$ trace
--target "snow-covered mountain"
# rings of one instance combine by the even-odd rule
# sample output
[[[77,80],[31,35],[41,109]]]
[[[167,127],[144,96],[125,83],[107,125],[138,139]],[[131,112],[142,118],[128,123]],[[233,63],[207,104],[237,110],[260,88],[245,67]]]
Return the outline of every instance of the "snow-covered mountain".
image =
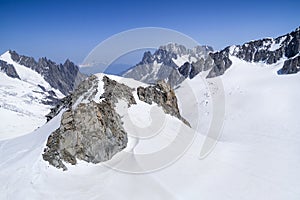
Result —
[[[164,46],[159,47],[153,54],[149,51],[145,52],[143,56],[142,61],[129,70],[123,74],[124,77],[131,78],[147,83],[156,83],[157,80],[167,80],[171,85],[175,85],[178,81],[172,77],[177,72],[178,68],[182,66],[185,62],[196,63],[201,62],[207,58],[209,52],[213,51],[212,47],[206,46],[197,46],[192,49],[187,49],[185,46],[174,43],[171,43]]]
[[[0,141],[0,199],[100,199],[204,199],[215,200],[224,199],[237,200],[241,199],[276,200],[287,199],[298,200],[300,196],[300,160],[299,109],[300,93],[298,88],[300,83],[299,62],[299,29],[278,40],[268,39],[250,42],[240,46],[232,46],[218,52],[211,53],[203,60],[207,65],[199,65],[197,74],[191,60],[185,63],[176,71],[184,78],[174,90],[163,81],[150,85],[128,78],[101,74],[97,74],[86,79],[52,111],[51,120],[33,132],[17,138]],[[211,135],[206,136],[216,115],[215,111],[225,109],[222,118],[220,137],[215,138],[219,142],[207,157],[200,156],[206,140],[211,140]],[[21,75],[8,62],[1,70],[18,80]],[[181,50],[176,48],[176,54],[180,54]]]
[[[187,78],[193,79],[198,74],[202,72],[208,71],[207,78],[210,78],[222,75],[233,64],[229,56],[234,56],[249,62],[253,62],[271,64],[276,63],[280,60],[284,59],[285,62],[282,68],[278,70],[278,74],[286,74],[297,73],[300,69],[300,58],[299,54],[300,48],[300,27],[293,31],[285,35],[274,38],[267,38],[248,42],[242,45],[237,45],[229,46],[220,51],[212,52],[212,48],[205,46],[203,47],[199,46],[192,50],[186,49],[183,45],[171,44],[159,48],[153,55],[149,52],[145,52],[144,56],[141,62],[131,69],[126,72],[123,76],[132,78],[147,83],[152,83],[158,80],[166,80],[173,86],[177,85]]]
[[[42,127],[31,133],[18,138],[0,142],[0,198],[5,199],[80,199],[213,199],[268,199],[272,200],[287,199],[295,200],[299,198],[300,175],[299,170],[300,164],[299,155],[300,151],[299,118],[298,119],[300,94],[297,88],[300,83],[300,74],[293,74],[289,76],[278,76],[277,71],[282,68],[284,61],[269,65],[262,63],[250,63],[235,57],[229,57],[232,61],[232,65],[221,78],[224,86],[225,104],[225,117],[222,134],[215,148],[209,156],[203,159],[199,159],[199,154],[213,115],[212,95],[218,95],[222,90],[214,83],[215,78],[204,80],[200,75],[182,82],[179,88],[175,90],[181,115],[191,123],[191,129],[177,118],[164,112],[162,108],[155,103],[149,104],[140,100],[137,95],[136,90],[131,90],[136,102],[129,107],[126,99],[118,101],[114,110],[120,115],[128,138],[127,147],[117,154],[108,162],[96,164],[89,164],[76,158],[76,165],[65,163],[68,170],[64,172],[48,164],[43,158],[46,142],[52,133],[72,122],[66,115],[67,110],[63,108],[59,114]],[[78,96],[80,101],[72,105],[89,104],[95,99],[100,103],[105,103],[106,98],[100,98],[104,91],[105,85],[102,73],[96,76],[97,84],[91,84],[93,91],[87,88],[87,93]],[[132,88],[145,87],[149,86],[133,80],[114,76],[107,77]],[[119,169],[147,171],[152,164],[161,164],[160,170],[137,175],[118,170]],[[165,148],[173,145],[175,140],[176,145],[166,157],[162,157]],[[190,145],[183,149],[178,148],[193,136]],[[177,155],[171,164],[163,165],[165,160],[172,158],[173,154]],[[142,155],[153,155],[152,160],[148,161],[142,159]],[[89,123],[93,123],[94,117],[82,118]],[[208,86],[214,88],[213,93],[209,92]],[[93,134],[96,142],[97,134]],[[76,121],[78,127],[81,121]],[[195,97],[197,101],[191,101]],[[115,167],[117,171],[110,168]],[[102,116],[94,113],[95,116]],[[72,143],[67,143],[72,147]]]
[[[289,74],[296,73],[300,71],[299,55],[300,49],[300,27],[293,31],[285,35],[274,38],[267,38],[248,42],[242,45],[235,45],[227,47],[223,50],[210,54],[210,56],[214,61],[209,73],[207,77],[209,78],[217,76],[224,74],[227,69],[232,66],[232,62],[229,56],[234,56],[248,62],[265,63],[269,65],[276,63],[281,60],[285,61],[281,69],[278,70],[278,74]]]
[[[41,126],[47,121],[45,115],[50,112],[50,108],[56,104],[59,100],[75,88],[75,85],[85,77],[78,71],[78,67],[68,60],[63,64],[57,64],[45,58],[41,58],[37,63],[33,58],[25,56],[19,55],[14,51],[6,51],[0,58],[0,112],[1,118],[0,133],[1,137],[14,137],[17,135],[28,133]]]

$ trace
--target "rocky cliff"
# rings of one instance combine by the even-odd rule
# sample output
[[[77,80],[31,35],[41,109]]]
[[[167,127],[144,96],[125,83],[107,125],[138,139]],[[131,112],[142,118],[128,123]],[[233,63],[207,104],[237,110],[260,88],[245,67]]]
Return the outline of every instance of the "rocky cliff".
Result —
[[[62,115],[60,127],[49,136],[43,155],[43,159],[55,167],[67,170],[65,163],[76,164],[78,159],[93,163],[97,163],[109,160],[117,153],[124,149],[127,144],[127,134],[124,129],[122,120],[120,116],[116,111],[116,105],[120,99],[127,102],[128,107],[137,104],[133,94],[137,88],[131,88],[126,85],[111,79],[105,75],[97,77],[93,75],[80,84],[74,93],[64,99],[49,115],[49,120],[60,112],[64,112]],[[141,100],[150,104],[155,103],[162,107],[165,112],[178,118],[188,125],[190,124],[180,116],[177,103],[177,99],[174,92],[170,86],[164,82],[159,82],[157,85],[144,88],[138,86],[137,94]]]
[[[278,74],[289,74],[298,73],[300,70],[300,55],[299,55],[285,61],[283,67],[278,72]]]
[[[19,64],[29,68],[37,72],[43,76],[46,81],[50,84],[50,86],[60,91],[62,94],[67,95],[74,90],[77,85],[85,78],[85,75],[81,74],[78,67],[74,63],[67,59],[64,64],[57,64],[50,60],[45,57],[41,58],[37,61],[32,57],[21,55],[14,51],[9,51],[11,56],[12,60]]]
[[[149,104],[155,103],[162,107],[165,112],[166,113],[176,117],[182,121],[187,125],[190,126],[189,122],[183,118],[180,114],[177,102],[177,99],[173,89],[172,89],[170,85],[165,82],[166,81],[160,80],[162,81],[158,81],[156,85],[145,87],[138,87],[137,89],[137,93],[140,100],[145,102]]]
[[[113,80],[112,80],[105,76],[103,77],[104,91],[101,96],[97,96],[99,80],[96,76],[91,76],[80,84],[73,94],[69,98],[69,102],[65,102],[62,108],[66,109],[62,116],[60,128],[58,129],[49,136],[43,156],[44,160],[48,161],[53,166],[66,170],[67,168],[63,163],[63,161],[75,165],[77,159],[83,160],[88,162],[97,163],[109,160],[114,155],[126,147],[127,143],[127,136],[122,124],[121,118],[115,110],[115,103],[120,99],[127,100],[129,106],[136,103],[132,94],[133,89],[123,84],[120,84]]]
[[[0,60],[0,70],[7,74],[7,76],[12,77],[10,78],[15,78],[20,79],[20,78],[15,69],[13,65],[9,64],[6,62],[2,60]]]

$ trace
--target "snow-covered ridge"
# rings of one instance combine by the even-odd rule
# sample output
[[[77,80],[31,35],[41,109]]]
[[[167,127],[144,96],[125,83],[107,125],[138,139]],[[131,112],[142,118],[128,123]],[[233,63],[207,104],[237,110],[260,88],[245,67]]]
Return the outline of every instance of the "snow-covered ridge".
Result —
[[[48,82],[49,78],[52,75],[46,73],[49,67],[61,67],[54,63],[44,59],[40,59],[40,63],[37,63],[33,58],[19,55],[13,51],[8,51],[1,55],[0,54],[1,68],[6,69],[0,71],[0,115],[1,119],[0,130],[0,140],[3,139],[10,138],[29,133],[41,126],[46,122],[46,114],[50,113],[50,108],[58,102],[62,98],[65,96],[59,89],[52,87],[50,82]],[[57,77],[55,81],[59,82],[59,77]],[[70,71],[70,77],[73,72]]]
[[[224,74],[227,69],[231,67],[232,63],[228,56],[234,56],[249,62],[266,63],[270,65],[278,62],[282,62],[282,59],[285,59],[284,65],[278,72],[278,74],[290,74],[299,72],[300,66],[300,62],[298,58],[294,58],[300,51],[300,32],[298,27],[295,31],[276,38],[266,38],[247,42],[241,45],[237,45],[229,46],[219,51],[213,52],[211,47],[203,46],[199,46],[192,49],[188,49],[182,45],[171,43],[160,47],[153,55],[149,52],[145,53],[142,61],[123,75],[125,77],[129,77],[148,83],[154,83],[159,80],[163,79],[168,81],[173,86],[177,85],[187,78],[193,79],[198,74],[204,72],[207,78],[213,78]],[[155,59],[159,63],[163,63],[158,73],[152,69],[157,67],[153,64]]]
[[[47,100],[48,93],[44,92],[39,86],[14,78],[8,77],[5,73],[0,72],[0,114],[1,118],[0,129],[0,140],[2,139],[9,138],[24,134],[31,132],[35,129],[44,124],[46,121],[45,115],[50,111],[50,105],[45,104],[42,102]]]
[[[29,68],[19,64],[12,60],[11,55],[9,51],[8,51],[6,52],[0,56],[0,60],[2,60],[14,66],[21,80],[32,85],[36,85],[35,86],[39,85],[45,88],[46,91],[53,90],[55,94],[58,98],[61,98],[65,96],[58,90],[52,88],[49,83],[45,80],[43,76],[35,71]]]
[[[235,45],[227,47],[220,51],[212,53],[210,56],[213,60],[210,71],[207,77],[212,78],[218,76],[223,75],[227,69],[231,67],[232,63],[230,56],[234,56],[248,62],[262,63],[266,63],[266,66],[271,65],[275,63],[283,63],[282,68],[277,71],[279,75],[287,74],[291,74],[299,72],[299,67],[300,63],[299,59],[294,57],[300,52],[300,32],[298,28],[290,33],[276,38],[266,38],[258,40],[254,40],[243,44],[244,45]]]

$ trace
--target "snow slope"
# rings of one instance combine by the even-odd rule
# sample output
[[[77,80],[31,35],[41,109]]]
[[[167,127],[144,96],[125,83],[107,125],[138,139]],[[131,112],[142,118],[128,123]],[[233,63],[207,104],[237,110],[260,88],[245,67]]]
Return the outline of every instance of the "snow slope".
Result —
[[[53,91],[60,98],[64,96],[61,92],[52,88],[44,79],[41,75],[34,71],[13,61],[8,50],[7,52],[0,56],[0,59],[14,66],[20,78],[20,79],[8,77],[5,73],[0,71],[0,117],[1,121],[0,128],[0,140],[11,138],[32,132],[32,131],[46,123],[45,115],[49,113],[50,109],[50,105],[45,105],[42,101],[46,99],[49,95],[48,91]],[[46,90],[44,91],[41,87],[42,87]]]
[[[176,91],[183,116],[191,122],[193,129],[183,126],[179,120],[163,113],[159,112],[160,108],[155,105],[149,105],[139,101],[137,105],[126,110],[121,100],[118,105],[118,111],[124,119],[124,125],[130,136],[128,147],[107,163],[93,165],[82,162],[76,166],[68,166],[69,170],[64,172],[53,167],[43,161],[41,155],[49,134],[59,126],[60,116],[56,117],[48,123],[30,134],[10,140],[0,141],[0,199],[151,199],[199,199],[212,200],[227,199],[296,200],[300,199],[300,160],[299,107],[300,94],[298,88],[300,81],[300,75],[279,76],[275,73],[282,67],[282,62],[272,65],[248,63],[232,57],[233,65],[222,78],[224,86],[225,102],[225,118],[221,138],[210,155],[203,159],[199,159],[200,151],[212,118],[212,100],[206,86],[214,84],[214,80],[204,80],[199,75],[193,79],[184,81]],[[161,158],[168,159],[159,154],[148,163],[143,161],[141,155],[150,155],[154,152],[164,153],[163,149],[177,141],[176,147],[180,147],[189,136],[194,136],[188,150],[184,149],[175,161],[165,166]],[[153,128],[158,128],[150,125],[156,120],[151,113],[152,108],[157,110],[157,119],[165,119],[161,130],[152,129],[154,134],[143,138],[144,127]],[[135,88],[139,83],[130,79],[109,76]],[[135,171],[149,170],[147,174],[135,174],[122,172],[117,169],[125,169]],[[150,172],[148,164],[161,164],[161,168]],[[215,93],[223,92],[216,87]],[[175,140],[181,132],[180,141]],[[116,170],[110,169],[111,162]],[[127,119],[134,123],[134,128]],[[175,156],[170,152],[169,157]],[[175,147],[174,152],[179,155]],[[194,98],[198,101],[190,101]]]

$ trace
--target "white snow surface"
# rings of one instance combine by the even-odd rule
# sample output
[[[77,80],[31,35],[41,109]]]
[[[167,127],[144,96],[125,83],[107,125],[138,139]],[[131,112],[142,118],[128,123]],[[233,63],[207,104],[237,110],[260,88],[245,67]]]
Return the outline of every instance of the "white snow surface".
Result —
[[[183,65],[185,62],[189,62],[190,60],[189,59],[189,55],[181,55],[183,56],[178,56],[177,59],[172,58],[173,62],[179,67]]]
[[[187,55],[182,55],[177,57],[177,59],[172,58],[173,62],[179,67],[181,67],[184,63],[188,62],[190,63],[197,62],[197,58],[194,57],[189,55],[190,54],[185,54]],[[198,54],[199,58],[203,56],[199,55]]]
[[[0,140],[11,138],[29,133],[46,123],[46,117],[44,116],[50,112],[50,106],[42,104],[42,100],[48,95],[37,85],[43,86],[47,91],[53,90],[59,98],[65,96],[60,92],[52,88],[44,79],[41,75],[34,71],[13,61],[9,52],[8,51],[0,56],[0,60],[6,61],[8,64],[12,64],[20,77],[20,79],[8,77],[5,73],[0,71],[0,117],[1,121],[0,126]]]
[[[272,39],[272,43],[269,49],[270,51],[274,51],[280,48],[282,43],[286,38],[286,36],[282,36],[284,37],[281,37],[279,42],[277,43],[275,43],[274,39]]]
[[[33,85],[40,85],[44,87],[47,91],[49,90],[53,90],[58,97],[61,98],[65,96],[59,91],[51,87],[47,81],[38,73],[36,71],[32,70],[29,68],[19,64],[12,60],[10,53],[8,51],[6,52],[0,56],[0,59],[7,62],[8,64],[12,64],[15,68],[17,73],[22,81],[26,82]]]
[[[221,136],[214,150],[204,159],[199,159],[200,150],[212,118],[212,102],[211,95],[207,89],[207,85],[214,85],[213,79],[205,80],[199,75],[193,79],[184,81],[176,91],[183,116],[192,124],[192,129],[182,126],[187,135],[195,132],[195,138],[189,148],[174,162],[168,166],[156,171],[142,174],[133,174],[111,169],[104,163],[95,165],[82,162],[75,166],[67,166],[69,170],[64,172],[53,167],[42,160],[42,154],[47,138],[59,125],[61,114],[37,130],[24,136],[8,140],[0,141],[0,199],[31,199],[131,199],[194,199],[217,200],[221,199],[242,200],[280,200],[284,199],[299,200],[300,196],[300,136],[299,109],[300,95],[298,87],[300,83],[300,74],[278,76],[276,72],[282,67],[282,62],[272,65],[248,63],[231,56],[233,64],[222,77],[225,97],[225,119]],[[124,121],[124,126],[129,135],[129,141],[128,146],[123,152],[133,152],[132,159],[138,159],[139,154],[147,154],[158,151],[172,143],[182,123],[176,118],[164,114],[156,104],[148,105],[136,99],[138,103],[127,109],[124,102],[120,101],[117,105],[117,110]],[[135,137],[143,133],[139,131],[148,126],[155,120],[155,115],[158,119],[165,118],[161,131],[153,130],[157,133],[149,138],[139,139]],[[127,84],[132,87],[136,87],[141,84],[135,80],[113,76],[109,77]],[[135,123],[134,127],[126,120],[126,115]],[[151,109],[156,109],[158,114],[151,115]],[[122,156],[122,152],[114,156],[113,160]],[[142,168],[147,166],[143,163],[139,163]],[[217,88],[214,92],[223,92]],[[190,100],[196,98],[196,103]],[[99,74],[99,80],[103,75]]]
[[[44,105],[39,101],[45,97],[45,95],[41,93],[43,92],[39,87],[23,81],[9,77],[5,73],[0,72],[0,116],[1,120],[0,127],[0,140],[7,138],[10,138],[32,132],[35,129],[43,125],[46,121],[45,115],[50,111],[50,106]]]

